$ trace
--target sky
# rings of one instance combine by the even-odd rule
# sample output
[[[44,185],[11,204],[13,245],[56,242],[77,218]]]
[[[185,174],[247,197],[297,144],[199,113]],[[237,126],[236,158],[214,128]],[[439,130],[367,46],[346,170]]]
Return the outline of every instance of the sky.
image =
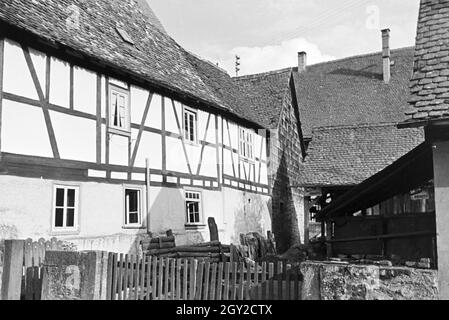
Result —
[[[308,64],[312,64],[356,55],[381,51],[381,29],[388,27],[391,31],[391,49],[414,45],[420,0],[147,0],[169,34],[184,48],[218,65],[231,75],[235,75],[235,55],[239,55],[241,63],[239,75],[259,73],[297,65],[297,51],[307,51]]]

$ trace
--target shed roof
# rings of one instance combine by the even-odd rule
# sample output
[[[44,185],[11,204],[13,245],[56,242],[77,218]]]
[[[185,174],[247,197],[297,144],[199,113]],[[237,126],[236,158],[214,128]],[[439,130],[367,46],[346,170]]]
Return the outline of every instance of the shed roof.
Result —
[[[361,182],[380,171],[423,142],[424,138],[423,130],[414,128],[398,130],[395,123],[375,125],[329,127],[315,129],[306,160],[300,173],[300,185],[305,186],[323,187],[340,186],[352,186]]]

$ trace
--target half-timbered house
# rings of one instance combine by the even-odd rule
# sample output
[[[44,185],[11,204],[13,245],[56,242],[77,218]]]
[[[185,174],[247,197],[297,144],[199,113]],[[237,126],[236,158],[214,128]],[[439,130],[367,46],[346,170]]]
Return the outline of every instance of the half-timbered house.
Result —
[[[0,7],[0,237],[36,238],[53,236],[74,241],[81,248],[127,250],[137,238],[150,232],[157,233],[172,229],[179,244],[208,240],[207,217],[215,218],[223,242],[238,241],[239,234],[251,231],[263,233],[271,229],[270,202],[267,168],[267,136],[264,125],[248,110],[229,76],[215,66],[186,52],[159,27],[149,9],[136,0],[2,0]],[[212,72],[219,86],[229,84],[229,88],[221,91],[207,72]]]

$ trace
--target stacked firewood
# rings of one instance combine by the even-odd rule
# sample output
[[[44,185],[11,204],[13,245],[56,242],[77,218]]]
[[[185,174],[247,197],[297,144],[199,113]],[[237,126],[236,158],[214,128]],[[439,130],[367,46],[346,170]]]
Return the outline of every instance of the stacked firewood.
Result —
[[[231,249],[229,245],[223,245],[220,241],[216,241],[186,246],[175,246],[174,241],[172,242],[170,237],[163,237],[161,238],[154,238],[143,243],[143,250],[144,254],[154,256],[178,259],[195,259],[202,260],[213,263],[216,262],[228,262]]]

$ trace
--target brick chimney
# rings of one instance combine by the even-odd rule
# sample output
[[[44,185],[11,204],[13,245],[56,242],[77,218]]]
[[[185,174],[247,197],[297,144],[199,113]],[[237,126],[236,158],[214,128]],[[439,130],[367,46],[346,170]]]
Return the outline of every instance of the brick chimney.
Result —
[[[298,52],[298,71],[299,73],[304,72],[306,71],[307,65],[307,53],[305,52]]]
[[[391,75],[391,64],[390,43],[390,29],[383,29],[382,32],[382,46],[383,68],[383,79],[386,84],[390,83]]]

